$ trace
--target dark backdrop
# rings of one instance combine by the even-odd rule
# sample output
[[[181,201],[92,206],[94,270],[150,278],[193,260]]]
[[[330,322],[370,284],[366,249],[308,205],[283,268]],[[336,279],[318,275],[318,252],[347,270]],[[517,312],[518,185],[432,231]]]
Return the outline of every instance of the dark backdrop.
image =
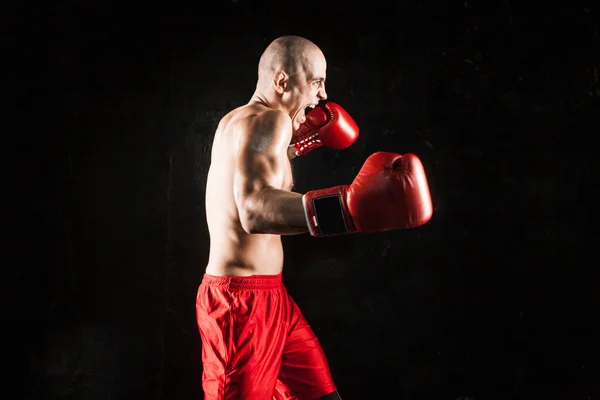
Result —
[[[14,109],[6,137],[17,139],[9,160],[17,177],[10,188],[22,208],[5,208],[5,217],[18,223],[9,233],[18,257],[6,263],[8,318],[5,385],[11,399],[201,399],[201,347],[195,321],[194,300],[207,258],[208,239],[204,208],[205,184],[213,133],[219,118],[232,108],[247,102],[254,89],[258,59],[265,46],[278,35],[299,34],[314,40],[328,56],[328,97],[348,110],[362,129],[359,140],[347,151],[318,150],[293,162],[297,192],[351,182],[367,155],[378,150],[416,153],[424,161],[436,209],[430,224],[415,230],[319,239],[304,235],[283,238],[286,254],[284,282],[319,336],[344,399],[597,399],[600,394],[597,234],[594,228],[598,175],[594,144],[598,131],[598,7],[565,3],[561,9],[528,7],[519,2],[416,2],[376,7],[372,2],[351,8],[335,3],[260,3],[240,0],[192,6],[105,3],[13,6],[5,12],[7,74],[3,77]]]

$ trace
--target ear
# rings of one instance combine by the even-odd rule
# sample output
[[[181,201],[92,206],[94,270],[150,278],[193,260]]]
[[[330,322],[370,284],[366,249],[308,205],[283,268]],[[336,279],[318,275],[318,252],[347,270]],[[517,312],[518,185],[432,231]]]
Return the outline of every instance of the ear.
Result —
[[[274,75],[273,80],[274,87],[277,94],[282,95],[283,95],[287,87],[288,82],[289,78],[288,74],[283,71],[279,71]]]

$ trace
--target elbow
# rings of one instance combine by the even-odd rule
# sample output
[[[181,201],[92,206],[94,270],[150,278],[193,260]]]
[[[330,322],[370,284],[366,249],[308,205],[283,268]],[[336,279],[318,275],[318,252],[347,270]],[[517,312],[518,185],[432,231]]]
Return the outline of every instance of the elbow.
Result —
[[[258,233],[257,225],[254,219],[251,218],[246,216],[241,216],[240,214],[240,223],[242,228],[246,233],[250,234],[254,234]]]
[[[260,223],[259,219],[256,214],[246,208],[242,208],[239,213],[239,218],[241,226],[244,231],[249,234],[257,234],[262,233],[260,227]]]
[[[237,208],[238,219],[241,227],[244,232],[248,234],[252,234],[256,233],[257,229],[256,216],[252,209],[252,202],[250,196],[242,196],[241,193],[235,193],[235,200]]]
[[[273,213],[269,211],[265,203],[265,196],[259,195],[259,193],[255,193],[251,195],[241,196],[237,198],[238,214],[241,227],[247,234],[265,234],[270,233],[271,226],[272,224],[270,220],[272,219]]]

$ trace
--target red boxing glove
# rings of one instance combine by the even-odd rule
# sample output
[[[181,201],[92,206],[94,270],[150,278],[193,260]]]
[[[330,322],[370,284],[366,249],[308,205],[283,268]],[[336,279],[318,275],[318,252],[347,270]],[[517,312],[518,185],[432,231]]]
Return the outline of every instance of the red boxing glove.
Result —
[[[306,120],[297,130],[293,132],[291,146],[295,147],[295,153],[297,156],[304,155],[313,150],[324,145],[329,148],[337,150],[345,149],[354,143],[358,137],[359,129],[356,123],[348,113],[340,106],[333,102],[329,102],[318,106],[306,115]]]
[[[433,208],[427,179],[422,163],[416,155],[412,154],[401,155],[388,152],[377,152],[368,157],[352,184],[307,192],[303,197],[303,204],[311,236],[327,236],[356,233],[369,233],[400,229],[415,228],[428,222],[432,216]]]

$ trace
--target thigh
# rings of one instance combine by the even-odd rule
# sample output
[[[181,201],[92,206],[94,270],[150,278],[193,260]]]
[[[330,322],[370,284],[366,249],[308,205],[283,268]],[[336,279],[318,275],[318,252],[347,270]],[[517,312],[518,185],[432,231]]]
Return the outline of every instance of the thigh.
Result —
[[[202,384],[206,400],[246,399],[251,400],[272,399],[276,384],[285,344],[286,328],[278,317],[277,299],[270,298],[274,293],[253,293],[240,291],[235,293],[221,291],[217,293],[220,289],[200,287],[196,304],[197,318],[201,338],[203,371]]]
[[[279,379],[291,395],[289,399],[308,400],[313,400],[331,393],[336,389],[325,354],[314,332],[295,303],[291,300],[294,318],[283,350],[282,361],[279,375]]]

